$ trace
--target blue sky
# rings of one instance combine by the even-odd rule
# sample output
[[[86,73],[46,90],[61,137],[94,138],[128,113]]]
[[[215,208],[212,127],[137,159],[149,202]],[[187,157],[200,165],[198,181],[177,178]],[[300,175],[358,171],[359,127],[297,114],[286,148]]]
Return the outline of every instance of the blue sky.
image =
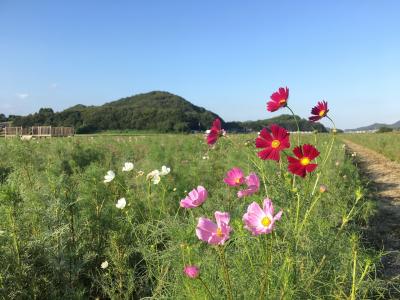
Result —
[[[34,1],[0,0],[0,112],[7,114],[25,114],[35,112],[41,107],[51,107],[58,111],[76,104],[96,105],[134,94],[156,90],[163,90],[180,95],[195,104],[214,111],[227,121],[236,120],[264,119],[281,113],[268,113],[264,107],[269,97],[279,86],[288,86],[290,90],[290,106],[303,117],[307,117],[312,106],[319,100],[326,99],[329,103],[332,116],[340,128],[352,128],[376,122],[392,123],[400,119],[400,1],[344,1],[204,1],[152,1]]]

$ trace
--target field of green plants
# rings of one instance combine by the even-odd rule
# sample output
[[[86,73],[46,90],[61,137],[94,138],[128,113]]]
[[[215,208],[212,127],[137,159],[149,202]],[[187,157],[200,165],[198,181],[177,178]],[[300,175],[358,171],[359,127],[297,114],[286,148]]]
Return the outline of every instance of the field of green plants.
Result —
[[[321,153],[317,160],[318,168],[304,178],[288,173],[286,158],[278,162],[258,159],[255,144],[257,134],[227,135],[211,148],[205,143],[202,135],[103,136],[23,141],[12,139],[0,140],[0,264],[0,298],[19,299],[139,299],[143,298],[164,299],[352,299],[384,298],[385,287],[376,277],[376,269],[380,267],[378,253],[363,245],[363,230],[374,210],[355,167],[346,155],[342,143],[333,140],[334,134],[320,134],[301,136],[301,143],[313,143]],[[268,234],[254,235],[244,227],[243,217],[252,201],[262,205],[264,198],[271,199],[276,213],[282,209],[282,215]],[[230,214],[229,226],[231,230],[224,243],[214,244],[201,241],[196,234],[199,217],[206,217],[215,222],[214,211],[226,212]],[[260,180],[260,189],[251,195],[237,198],[238,187],[228,186],[223,180],[234,166],[246,173],[255,172]],[[180,206],[180,202],[196,186],[205,186],[209,195],[201,206],[189,209]],[[297,144],[297,134],[292,134],[292,145]],[[165,172],[151,172],[162,167]],[[332,142],[331,155],[327,156]]]
[[[400,162],[400,132],[396,131],[398,132],[378,133],[351,134],[341,136],[346,139],[354,142],[358,144],[382,154],[393,161]]]

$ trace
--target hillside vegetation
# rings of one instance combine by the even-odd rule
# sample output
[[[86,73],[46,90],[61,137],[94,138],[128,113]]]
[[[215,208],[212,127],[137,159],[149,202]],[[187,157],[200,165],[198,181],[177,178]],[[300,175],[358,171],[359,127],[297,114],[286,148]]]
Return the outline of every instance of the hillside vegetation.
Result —
[[[13,121],[13,125],[26,127],[38,125],[65,126],[74,126],[78,133],[92,133],[101,131],[142,130],[158,132],[180,132],[203,131],[209,128],[212,122],[218,115],[201,107],[196,106],[183,98],[167,92],[156,91],[128,97],[99,106],[93,106],[77,105],[60,112],[55,112],[50,108],[43,108],[36,113],[25,116],[14,117],[8,121]],[[284,115],[264,120],[226,123],[221,119],[225,129],[238,132],[258,131],[269,124],[276,123],[292,131],[298,130],[296,124],[291,115]],[[301,131],[310,131],[317,130],[321,132],[327,132],[326,128],[321,123],[312,123],[305,119],[297,117]],[[8,120],[4,115],[0,115],[4,121]]]
[[[51,125],[54,126],[72,126],[76,128],[78,133],[86,133],[107,130],[122,130],[126,129],[147,130],[152,130],[160,132],[185,132],[193,130],[206,130],[217,116],[217,115],[203,108],[194,105],[179,96],[164,92],[157,91],[144,94],[140,94],[115,101],[99,106],[91,106],[77,105],[61,112],[54,113],[52,109],[44,108],[37,113],[22,117],[17,118],[14,122],[15,126]]]

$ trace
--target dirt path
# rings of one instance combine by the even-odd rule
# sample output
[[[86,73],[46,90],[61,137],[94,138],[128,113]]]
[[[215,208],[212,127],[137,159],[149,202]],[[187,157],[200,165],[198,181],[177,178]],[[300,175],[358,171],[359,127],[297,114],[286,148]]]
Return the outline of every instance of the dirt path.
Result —
[[[376,217],[371,224],[372,228],[370,237],[372,241],[389,253],[382,261],[384,266],[382,278],[387,279],[400,279],[400,164],[391,161],[381,154],[347,140],[343,140],[351,151],[356,153],[356,159],[363,174],[372,181],[372,186],[375,192],[375,197],[378,202],[378,212]]]

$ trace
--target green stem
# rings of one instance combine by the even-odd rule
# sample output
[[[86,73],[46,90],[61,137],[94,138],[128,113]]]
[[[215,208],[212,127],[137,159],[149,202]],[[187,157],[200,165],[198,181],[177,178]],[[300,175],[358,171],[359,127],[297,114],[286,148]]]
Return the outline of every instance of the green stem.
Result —
[[[322,168],[325,166],[325,165],[332,151],[333,146],[335,139],[335,134],[333,134],[333,137],[332,137],[330,145],[327,153],[322,163],[321,169]]]
[[[293,116],[294,119],[297,127],[298,139],[298,144],[300,147],[300,130],[298,122],[296,117],[294,113],[290,107],[288,106],[286,106],[290,111]]]
[[[315,181],[312,193],[311,192],[312,197],[315,193],[316,188],[321,175],[320,171],[317,175],[316,181]]]
[[[349,212],[343,219],[341,226],[339,229],[337,235],[336,233],[336,238],[351,219],[353,212],[355,209],[359,201],[362,197],[356,197],[356,200]]]
[[[334,130],[334,134],[336,131],[336,126],[333,120],[328,116],[326,116],[331,122],[333,126]]]
[[[198,277],[199,280],[202,284],[206,290],[209,295],[211,299],[215,299],[214,298],[211,292],[205,283],[201,278],[202,277]]]
[[[331,154],[336,135],[336,128],[335,124],[331,118],[327,116],[326,116],[332,123],[334,127],[334,131],[331,133],[333,134],[328,150],[324,159],[322,162],[321,169],[323,170],[326,163]],[[316,187],[320,178],[321,173],[318,173],[314,186],[313,190],[312,195],[314,195]]]
[[[12,230],[12,235],[13,243],[15,254],[17,261],[18,270],[20,273],[21,269],[21,261],[20,257],[19,244],[17,238],[17,233],[15,217],[15,211],[13,211],[10,207],[9,212],[9,220],[11,224]]]
[[[262,285],[260,293],[259,300],[263,300],[264,298],[266,289],[269,290],[268,277],[268,271],[270,267],[270,263],[272,260],[272,242],[271,242],[269,247],[268,238],[268,234],[265,238],[266,256],[266,264],[264,272],[264,276]]]
[[[303,220],[302,223],[301,223],[298,231],[297,234],[299,236],[301,231],[305,224],[307,220],[313,209],[320,199],[322,194],[319,194],[314,200],[311,204],[309,208],[306,212]]]
[[[267,181],[266,176],[264,165],[264,164],[257,165],[259,164],[251,158],[250,159],[254,166],[258,169],[261,174],[261,178],[263,182],[263,184],[265,191],[266,196],[268,197]]]
[[[227,291],[227,296],[228,300],[233,300],[231,283],[228,268],[226,262],[224,250],[224,246],[217,246],[217,247],[220,257],[223,267],[224,274],[224,278]]]
[[[356,298],[356,275],[357,257],[357,251],[355,250],[353,252],[353,263],[352,280],[352,287],[350,299],[353,300],[357,299]],[[355,248],[355,246],[353,247]]]
[[[300,205],[300,196],[297,192],[296,196],[297,196],[296,214],[295,223],[295,232],[297,232],[298,222],[299,217]]]
[[[124,189],[125,192],[128,192],[128,190],[125,186],[120,183],[121,182],[116,181],[119,186],[123,189]]]

